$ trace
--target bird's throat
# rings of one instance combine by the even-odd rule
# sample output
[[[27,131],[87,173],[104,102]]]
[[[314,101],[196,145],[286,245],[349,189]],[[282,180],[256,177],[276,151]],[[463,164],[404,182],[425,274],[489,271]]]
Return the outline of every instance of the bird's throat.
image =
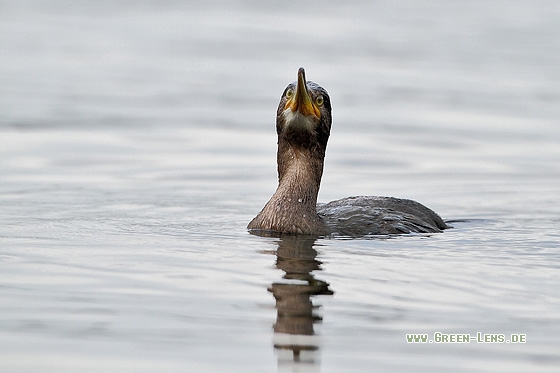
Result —
[[[304,148],[299,146],[295,146],[287,142],[280,141],[278,145],[278,152],[277,156],[279,187],[276,192],[293,197],[297,197],[296,200],[302,200],[307,201],[315,208],[323,171],[324,157],[324,150]]]
[[[287,143],[279,142],[278,155],[278,168],[279,184],[277,190],[256,218],[249,224],[249,228],[291,233],[316,234],[324,234],[327,230],[326,226],[322,219],[317,215],[316,206],[323,168],[324,151],[317,153],[317,149],[311,150],[292,146]]]

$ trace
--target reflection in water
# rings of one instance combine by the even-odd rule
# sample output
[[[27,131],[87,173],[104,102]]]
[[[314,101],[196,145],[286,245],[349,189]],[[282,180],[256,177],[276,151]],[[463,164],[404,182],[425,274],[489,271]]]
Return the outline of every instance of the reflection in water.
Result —
[[[321,262],[316,259],[317,253],[313,246],[316,238],[312,237],[290,236],[282,236],[278,243],[276,267],[286,272],[282,281],[273,283],[269,289],[276,299],[277,317],[274,327],[274,347],[278,355],[279,367],[289,368],[295,364],[302,368],[301,364],[307,364],[313,367],[317,362],[319,346],[314,330],[314,323],[320,322],[322,318],[315,312],[319,307],[313,305],[311,297],[318,295],[333,295],[326,282],[315,278],[311,272],[321,270]]]

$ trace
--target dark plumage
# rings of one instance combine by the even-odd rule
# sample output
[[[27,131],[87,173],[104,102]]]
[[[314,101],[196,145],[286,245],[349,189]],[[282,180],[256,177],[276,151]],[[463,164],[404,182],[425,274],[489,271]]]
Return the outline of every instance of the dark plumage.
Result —
[[[330,97],[324,88],[310,81],[306,81],[304,68],[298,70],[298,80],[287,86],[282,95],[278,108],[276,126],[278,137],[278,150],[277,157],[279,184],[277,190],[262,210],[248,225],[249,230],[257,232],[268,232],[321,235],[345,235],[352,236],[398,234],[416,232],[440,232],[448,226],[435,212],[415,201],[386,197],[350,197],[317,206],[317,199],[323,170],[324,158],[332,121]]]

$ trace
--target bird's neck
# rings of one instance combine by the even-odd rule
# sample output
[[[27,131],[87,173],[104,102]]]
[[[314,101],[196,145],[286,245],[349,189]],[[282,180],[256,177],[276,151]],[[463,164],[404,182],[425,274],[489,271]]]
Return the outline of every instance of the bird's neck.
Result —
[[[322,219],[317,215],[316,204],[323,170],[324,150],[311,149],[296,147],[279,140],[278,153],[278,168],[279,184],[277,190],[258,216],[250,223],[249,228],[269,230],[288,233],[311,234],[327,234],[327,228]]]
[[[299,208],[304,205],[307,210],[316,214],[316,204],[323,171],[324,155],[308,149],[304,149],[285,144],[280,143],[277,156],[279,185],[274,196],[281,198],[292,203]]]

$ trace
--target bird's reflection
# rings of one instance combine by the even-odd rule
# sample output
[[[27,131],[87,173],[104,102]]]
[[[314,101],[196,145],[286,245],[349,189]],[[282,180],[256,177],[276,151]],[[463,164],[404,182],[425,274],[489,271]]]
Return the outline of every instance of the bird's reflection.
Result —
[[[321,270],[321,262],[316,259],[317,251],[313,248],[316,238],[300,236],[281,236],[278,242],[276,267],[285,272],[282,281],[273,283],[268,289],[273,295],[276,301],[277,317],[274,326],[274,347],[277,353],[279,364],[297,364],[304,363],[313,365],[317,362],[319,346],[314,329],[314,324],[323,320],[317,312],[320,306],[313,306],[312,297],[319,295],[332,295],[333,291],[329,290],[329,284],[316,278],[312,272]]]

